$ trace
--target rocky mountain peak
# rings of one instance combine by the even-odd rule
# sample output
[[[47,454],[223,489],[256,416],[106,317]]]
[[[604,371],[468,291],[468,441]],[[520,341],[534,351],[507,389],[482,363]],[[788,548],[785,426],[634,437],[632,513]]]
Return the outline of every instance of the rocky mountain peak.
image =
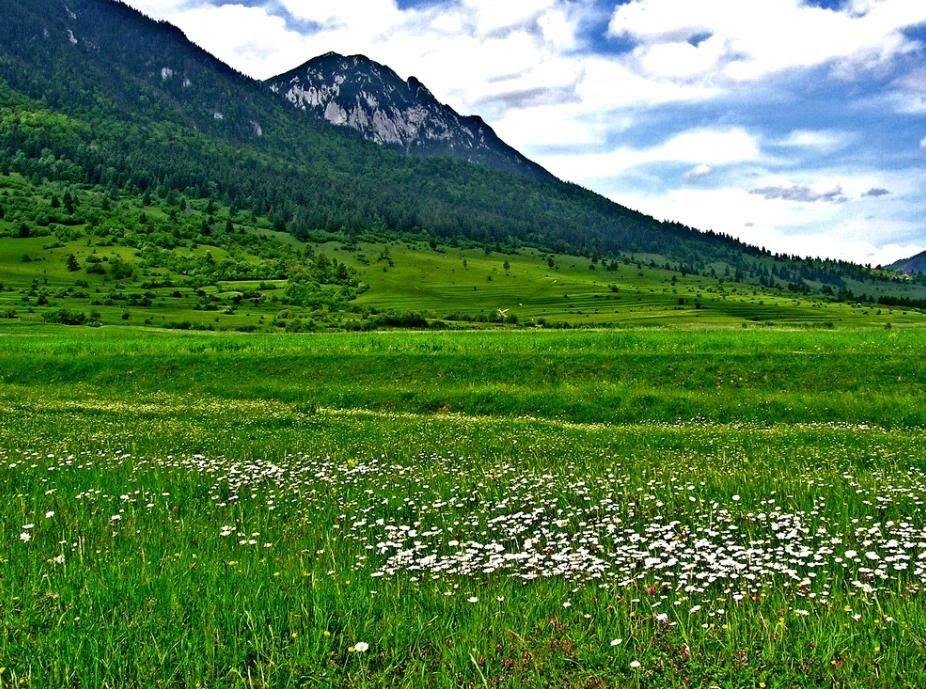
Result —
[[[356,130],[366,139],[404,151],[411,155],[451,157],[535,178],[552,179],[551,175],[502,141],[480,117],[463,117],[449,106],[439,102],[425,84],[412,75],[405,81],[390,68],[361,55],[346,56],[330,52],[313,59],[297,68],[267,81],[268,87],[296,108],[313,117]]]

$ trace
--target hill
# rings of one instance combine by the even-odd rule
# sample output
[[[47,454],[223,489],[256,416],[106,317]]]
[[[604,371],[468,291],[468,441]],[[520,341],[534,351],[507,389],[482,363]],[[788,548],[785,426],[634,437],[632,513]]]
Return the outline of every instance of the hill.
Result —
[[[921,275],[926,274],[926,252],[923,252],[909,258],[900,260],[887,267],[898,272],[914,275]]]

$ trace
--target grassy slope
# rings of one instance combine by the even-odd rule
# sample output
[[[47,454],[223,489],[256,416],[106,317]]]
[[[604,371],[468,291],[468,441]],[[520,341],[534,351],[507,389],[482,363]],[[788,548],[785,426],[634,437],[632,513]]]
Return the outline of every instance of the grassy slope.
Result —
[[[662,590],[652,574],[632,585],[606,589],[555,578],[524,583],[499,575],[370,577],[383,557],[367,547],[383,537],[356,526],[369,508],[388,523],[458,524],[552,499],[568,516],[600,501],[616,501],[624,526],[642,529],[654,519],[717,523],[727,509],[742,514],[738,528],[761,529],[747,514],[777,510],[803,515],[802,528],[841,536],[842,548],[869,549],[857,543],[853,522],[922,525],[922,473],[925,469],[923,334],[919,331],[774,332],[402,333],[307,335],[176,334],[130,329],[4,328],[0,338],[0,652],[5,686],[407,687],[743,687],[922,686],[926,612],[918,583],[906,577],[863,596],[837,566],[820,567],[809,588],[785,578],[762,587],[760,595],[736,601],[719,584],[708,595]],[[433,509],[453,495],[467,496],[465,503]],[[368,654],[348,652],[358,640],[371,644]],[[233,525],[243,536],[221,537],[221,526]],[[666,611],[674,627],[657,622],[654,611]],[[17,537],[30,524],[28,543]]]
[[[676,271],[624,263],[614,273],[581,257],[555,254],[556,269],[549,268],[546,255],[530,249],[515,255],[449,248],[436,252],[423,243],[389,248],[397,267],[389,270],[364,269],[360,274],[373,288],[358,299],[358,303],[384,309],[432,311],[435,315],[492,313],[497,309],[510,309],[522,322],[539,319],[585,326],[735,326],[751,322],[789,326],[835,324],[848,325],[921,324],[921,315],[912,311],[835,303],[815,296],[794,296],[786,292],[695,275],[683,276]],[[378,255],[381,244],[363,248],[366,252]],[[351,257],[333,253],[350,264]],[[506,261],[511,265],[507,272],[503,267]]]
[[[62,198],[65,188],[55,184],[33,185],[15,175],[0,178],[0,193],[6,212],[0,226],[0,313],[16,317],[16,323],[37,323],[50,310],[64,308],[98,315],[101,322],[166,326],[185,322],[196,328],[243,329],[352,327],[369,321],[374,311],[422,313],[432,319],[495,319],[499,308],[525,325],[545,321],[548,325],[716,327],[758,323],[791,326],[850,326],[921,325],[925,319],[916,311],[837,303],[824,298],[665,269],[661,257],[630,256],[613,271],[582,257],[546,254],[530,249],[487,252],[480,248],[442,245],[431,247],[424,241],[378,238],[372,233],[356,244],[320,238],[310,246],[354,268],[359,279],[370,288],[355,300],[335,308],[305,307],[286,302],[286,281],[198,279],[164,263],[142,263],[142,250],[169,250],[170,260],[188,257],[195,271],[208,254],[217,263],[232,259],[271,276],[274,260],[286,259],[307,246],[290,235],[271,231],[269,221],[217,205],[210,211],[202,200],[176,203],[155,200],[143,207],[138,196],[109,201],[99,190],[69,188],[80,202],[73,215],[51,206],[51,198]],[[87,273],[92,257],[102,259],[105,269],[118,257],[136,269],[131,280]],[[260,301],[234,302],[246,289],[260,293]],[[926,286],[908,285],[905,293],[914,298],[926,295]],[[135,306],[125,298],[149,294],[151,305]],[[69,253],[75,256],[81,269],[73,273],[65,268]],[[214,227],[212,239],[198,233],[203,221]],[[223,229],[230,219],[236,231],[228,236]],[[33,236],[26,238],[16,236],[24,225]],[[145,283],[169,281],[171,286],[151,287]],[[725,276],[726,267],[718,263],[715,274]],[[263,246],[254,246],[253,237],[262,237]]]

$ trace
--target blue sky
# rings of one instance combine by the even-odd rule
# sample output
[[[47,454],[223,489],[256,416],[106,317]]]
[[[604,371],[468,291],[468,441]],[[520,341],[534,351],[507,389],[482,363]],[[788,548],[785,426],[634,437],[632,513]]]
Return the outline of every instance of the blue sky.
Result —
[[[417,76],[440,98],[464,114],[481,114],[504,139],[557,174],[652,215],[729,233],[775,251],[845,258],[865,263],[886,263],[926,249],[926,0],[432,0],[128,0],[135,7],[180,26],[192,40],[245,73],[262,79],[283,72],[322,52],[363,53],[394,68],[402,77]]]

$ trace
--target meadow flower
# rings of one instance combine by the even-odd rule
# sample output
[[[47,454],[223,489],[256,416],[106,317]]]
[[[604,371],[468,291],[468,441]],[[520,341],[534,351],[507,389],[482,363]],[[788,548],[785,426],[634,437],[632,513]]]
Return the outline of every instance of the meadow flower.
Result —
[[[475,596],[472,596],[468,598],[468,602],[472,604],[478,603],[479,602],[479,598]]]
[[[631,669],[638,669],[641,667],[641,663],[636,660],[632,660],[629,665]]]
[[[20,533],[19,537],[22,542],[27,542],[31,540],[31,535],[27,531],[23,531],[25,532]]]
[[[612,639],[610,643],[611,646],[614,647],[621,645],[623,639],[619,638],[615,638],[617,639]]]
[[[353,648],[355,652],[359,653],[363,653],[369,650],[369,643],[361,641],[354,644]]]

